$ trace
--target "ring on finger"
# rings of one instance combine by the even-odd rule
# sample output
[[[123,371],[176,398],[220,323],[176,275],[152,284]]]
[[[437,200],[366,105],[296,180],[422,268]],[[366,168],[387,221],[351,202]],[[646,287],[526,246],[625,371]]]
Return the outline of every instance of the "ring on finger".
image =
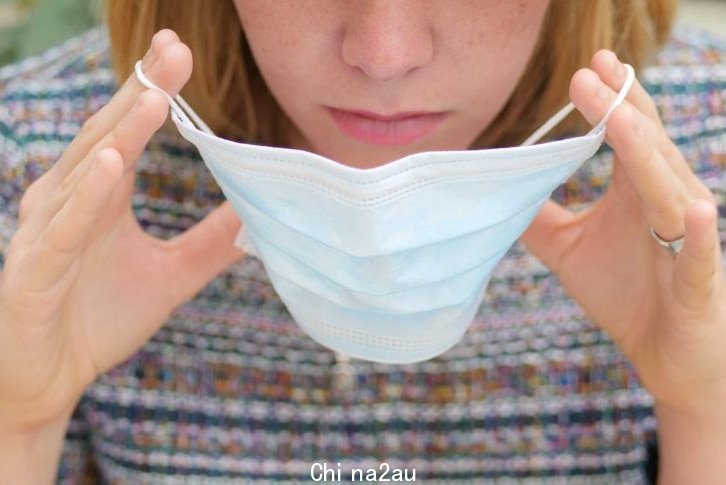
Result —
[[[671,254],[674,258],[678,255],[682,248],[684,240],[683,236],[674,240],[669,241],[665,240],[659,236],[653,228],[649,226],[649,231],[651,235],[657,243],[659,245],[667,249]]]

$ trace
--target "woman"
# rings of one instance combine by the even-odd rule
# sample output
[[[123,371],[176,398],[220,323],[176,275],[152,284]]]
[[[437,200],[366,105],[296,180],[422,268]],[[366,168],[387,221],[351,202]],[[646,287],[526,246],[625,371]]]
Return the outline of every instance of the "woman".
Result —
[[[606,125],[611,151],[590,162],[557,196],[573,210],[549,202],[497,269],[480,313],[460,344],[428,362],[395,367],[340,359],[299,330],[271,288],[260,263],[232,246],[241,224],[190,147],[166,126],[167,100],[129,74],[139,57],[150,80],[171,94],[189,86],[184,96],[216,133],[243,141],[307,149],[351,166],[370,168],[418,151],[516,145],[570,97],[586,120],[566,123],[555,136],[571,136],[601,119],[625,79],[622,61],[642,67],[669,33],[674,6],[669,1],[403,2],[268,2],[240,0],[226,3],[109,2],[108,23],[115,73],[126,81],[115,95],[103,32],[95,32],[41,58],[3,72],[3,232],[6,242],[0,312],[0,458],[9,483],[48,483],[56,473],[74,483],[84,474],[122,483],[181,483],[266,480],[324,480],[351,479],[354,470],[422,479],[532,478],[547,481],[643,483],[657,426],[659,483],[718,483],[726,424],[723,339],[726,332],[726,301],[714,193],[723,204],[723,102],[716,66],[724,61],[718,43],[706,37],[701,64],[712,85],[684,84],[710,111],[710,121],[694,126],[671,80],[650,81],[660,106],[637,83]],[[694,48],[674,40],[658,60],[665,74],[669,63],[689,62]],[[660,122],[657,107],[683,144],[679,151]]]

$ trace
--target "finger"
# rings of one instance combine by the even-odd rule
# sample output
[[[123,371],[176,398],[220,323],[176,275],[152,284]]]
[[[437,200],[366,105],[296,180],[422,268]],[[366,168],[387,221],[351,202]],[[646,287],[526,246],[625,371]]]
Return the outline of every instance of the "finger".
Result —
[[[74,169],[56,190],[51,193],[35,214],[28,216],[26,223],[20,228],[18,236],[28,243],[36,239],[50,221],[76,190],[76,186],[86,175],[96,162],[98,153],[111,147],[121,155],[124,167],[124,174],[131,172],[132,176],[126,181],[126,185],[132,185],[134,169],[138,158],[151,137],[162,125],[167,115],[168,103],[166,99],[161,93],[151,90],[147,90],[139,96],[134,105],[114,128],[91,151]],[[116,190],[112,207],[126,206],[133,187],[126,187],[121,183],[121,190]],[[117,208],[114,213],[119,213]]]
[[[108,103],[86,121],[80,131],[65,150],[61,157],[45,174],[35,181],[24,197],[24,207],[35,207],[47,199],[48,195],[59,186],[96,143],[112,129],[121,117],[125,115],[141,92],[145,89],[132,74]],[[177,65],[180,61],[173,59],[167,61],[167,56],[178,57],[178,53],[166,54],[166,47],[179,42],[178,36],[172,30],[164,29],[153,36],[150,48],[143,60],[147,72],[150,78],[164,86],[176,87],[174,69],[180,69]],[[22,211],[19,217],[19,223],[22,227],[28,211]],[[156,63],[162,56],[164,60],[161,66]]]
[[[578,216],[553,201],[548,200],[533,221],[520,238],[525,245],[538,259],[555,273],[557,273],[562,259],[577,239],[576,223]]]
[[[146,88],[136,78],[133,72],[108,104],[87,120],[80,131],[51,170],[53,175],[51,182],[59,183],[72,171],[75,166],[123,117],[133,105],[138,97]],[[178,36],[169,29],[158,32],[153,38],[151,51],[145,59],[149,66],[145,71],[151,80],[171,94],[175,94],[181,89],[191,73],[191,54],[188,48],[178,40]]]
[[[674,240],[684,235],[684,217],[686,209],[693,199],[682,181],[673,171],[653,142],[655,128],[650,120],[629,105],[622,105],[614,111],[608,127],[611,144],[617,156],[615,162],[620,164],[640,199],[644,216],[648,224],[665,240]]]
[[[136,169],[138,160],[152,137],[163,125],[167,117],[169,106],[167,99],[163,94],[155,90],[146,90],[139,98],[135,116],[127,118],[126,122],[119,124],[104,142],[118,151],[122,156],[124,163],[124,173],[118,189],[114,193],[109,205],[109,216],[115,218],[123,211],[128,210],[135,186]]]
[[[685,216],[685,225],[686,229],[683,247],[677,258],[673,282],[673,288],[675,296],[679,303],[687,309],[702,312],[708,309],[709,302],[713,301],[721,276],[721,252],[717,225],[718,217],[716,206],[709,201],[703,200],[696,200],[689,206]]]
[[[593,55],[590,66],[603,82],[611,88],[614,92],[619,92],[626,80],[627,76],[627,72],[623,63],[619,60],[614,52],[606,49],[601,49]],[[654,123],[659,124],[661,123],[659,115],[656,106],[651,97],[636,78],[625,99],[637,109],[650,118]]]
[[[661,129],[642,113],[626,102],[616,108],[613,112],[607,125],[607,138],[616,155],[616,161],[623,169],[641,201],[647,221],[663,239],[677,239],[683,235],[683,218],[685,209],[693,198],[682,181],[672,169],[657,147]],[[597,123],[612,104],[616,94],[599,79],[598,75],[589,69],[581,69],[573,77],[570,92],[574,104],[590,123]]]
[[[167,262],[169,274],[174,275],[169,279],[172,300],[175,306],[189,300],[210,280],[220,272],[241,257],[244,253],[234,246],[233,242],[241,227],[241,222],[228,201],[224,202],[196,225],[182,234],[166,242],[172,255]]]
[[[64,278],[72,280],[73,276],[72,266],[77,263],[87,240],[94,229],[97,221],[102,214],[122,173],[123,161],[117,150],[107,149],[97,153],[95,163],[76,187],[66,203],[54,216],[43,233],[25,255],[30,263],[25,266],[20,277],[22,282],[20,286],[23,290],[34,293],[43,292],[53,287]]]
[[[694,174],[681,152],[668,135],[663,127],[656,105],[652,98],[643,87],[640,82],[636,79],[626,97],[626,101],[648,117],[659,130],[660,135],[656,140],[658,148],[675,173],[684,183],[693,197],[698,198],[712,199],[712,195]],[[622,87],[626,79],[626,72],[624,64],[618,59],[614,52],[603,48],[592,57],[591,68],[612,91],[609,98],[613,99]]]

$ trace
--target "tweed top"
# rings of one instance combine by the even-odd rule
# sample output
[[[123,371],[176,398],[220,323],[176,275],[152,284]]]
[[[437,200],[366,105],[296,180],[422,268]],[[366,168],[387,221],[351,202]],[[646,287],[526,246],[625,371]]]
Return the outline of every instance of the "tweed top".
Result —
[[[101,376],[86,390],[69,427],[58,474],[59,483],[216,484],[286,481],[296,483],[323,477],[328,483],[363,478],[413,478],[422,483],[457,481],[499,483],[647,483],[656,440],[652,397],[643,389],[633,368],[605,334],[596,328],[563,290],[554,275],[517,242],[495,269],[478,314],[461,342],[435,359],[416,364],[388,365],[353,360],[347,364],[304,334],[292,319],[270,284],[260,260],[249,255],[228,268],[190,301],[178,308],[155,336],[134,355]],[[17,225],[18,204],[25,189],[56,161],[86,119],[104,105],[115,91],[106,32],[98,28],[42,54],[0,70],[0,260]],[[679,29],[654,63],[639,76],[655,99],[666,127],[700,178],[718,196],[722,247],[726,248],[726,41],[702,32]],[[133,210],[146,232],[167,239],[189,228],[224,199],[196,151],[169,125],[156,134],[139,162]],[[611,154],[606,146],[553,194],[556,200],[576,210],[587,207],[605,191],[610,175]]]

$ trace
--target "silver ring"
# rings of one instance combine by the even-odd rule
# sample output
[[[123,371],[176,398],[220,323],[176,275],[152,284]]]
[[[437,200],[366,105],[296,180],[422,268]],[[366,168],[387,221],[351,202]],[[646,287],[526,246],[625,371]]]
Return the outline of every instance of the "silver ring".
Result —
[[[675,240],[671,241],[667,241],[661,238],[655,231],[652,227],[649,227],[650,233],[657,243],[661,246],[665,248],[670,252],[673,257],[676,257],[681,250],[683,245],[684,237],[681,237]]]

